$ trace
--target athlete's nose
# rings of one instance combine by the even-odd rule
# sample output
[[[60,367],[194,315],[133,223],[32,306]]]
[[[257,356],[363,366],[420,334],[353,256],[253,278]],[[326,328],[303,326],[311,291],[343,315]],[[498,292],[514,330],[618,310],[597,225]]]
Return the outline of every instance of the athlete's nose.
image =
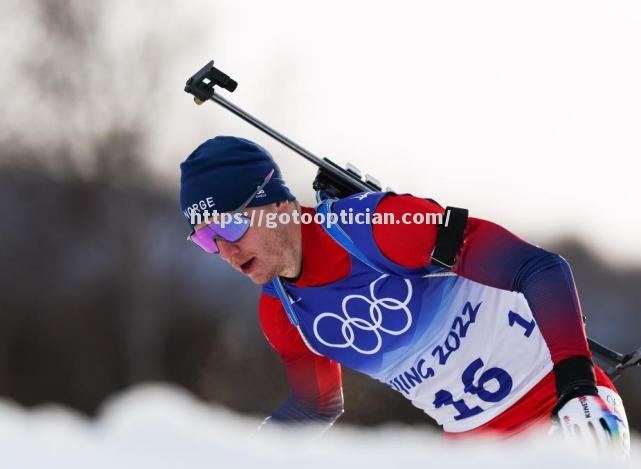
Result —
[[[220,255],[225,261],[230,262],[234,255],[238,254],[239,249],[237,245],[228,241],[218,238],[220,239],[215,240],[219,250]]]

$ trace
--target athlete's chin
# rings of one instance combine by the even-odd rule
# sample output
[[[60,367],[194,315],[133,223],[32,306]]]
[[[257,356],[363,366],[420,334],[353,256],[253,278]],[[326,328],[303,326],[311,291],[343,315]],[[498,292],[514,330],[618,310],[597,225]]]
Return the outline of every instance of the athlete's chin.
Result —
[[[256,271],[252,272],[246,274],[252,282],[258,285],[261,285],[269,281],[273,276],[266,272],[258,269]]]
[[[271,280],[277,273],[277,267],[264,259],[257,256],[250,261],[246,265],[242,266],[242,272],[254,283],[258,285],[264,284]]]
[[[256,276],[252,275],[253,276],[249,276],[250,280],[255,284],[258,285],[262,285],[268,282],[272,277],[264,275],[260,276]]]

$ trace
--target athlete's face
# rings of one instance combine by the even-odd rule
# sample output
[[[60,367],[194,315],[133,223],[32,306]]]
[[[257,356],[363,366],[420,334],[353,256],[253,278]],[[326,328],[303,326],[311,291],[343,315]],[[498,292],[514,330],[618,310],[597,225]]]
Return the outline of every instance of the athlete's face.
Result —
[[[275,276],[296,277],[301,269],[301,244],[300,225],[295,223],[282,224],[276,220],[276,226],[271,228],[265,225],[259,226],[255,223],[237,242],[230,242],[220,238],[216,241],[221,258],[230,264],[233,268],[246,275],[256,284],[262,284],[267,282]],[[292,203],[286,201],[265,206],[245,209],[250,217],[252,212],[264,211],[262,220],[266,220],[268,212],[272,218],[281,213],[290,212],[294,207]],[[259,220],[259,214],[255,213],[253,220]],[[202,228],[206,224],[201,224],[196,229]]]

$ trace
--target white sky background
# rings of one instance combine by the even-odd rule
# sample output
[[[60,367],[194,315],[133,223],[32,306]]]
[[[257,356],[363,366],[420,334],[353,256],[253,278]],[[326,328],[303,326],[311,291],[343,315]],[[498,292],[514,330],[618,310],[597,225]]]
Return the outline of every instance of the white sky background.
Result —
[[[149,158],[175,191],[178,185],[178,164],[204,139],[223,133],[253,138],[273,152],[294,192],[307,205],[313,202],[311,184],[315,171],[313,166],[212,102],[198,108],[182,90],[186,79],[213,57],[217,65],[240,83],[236,92],[224,96],[320,156],[328,156],[341,165],[349,161],[398,191],[437,199],[441,204],[468,207],[473,216],[491,219],[531,241],[543,245],[562,236],[577,235],[608,260],[641,265],[641,224],[637,212],[641,206],[638,159],[641,155],[641,3],[634,1],[399,1],[394,2],[273,0],[185,1],[109,0],[102,39],[110,46],[109,64],[104,66],[114,86],[126,94],[131,80],[136,80],[134,47],[144,31],[153,30],[172,43],[162,58],[165,72],[156,78],[165,99],[157,103],[131,99],[129,107],[145,107],[143,119],[154,127]],[[42,54],[47,53],[46,38],[35,36],[32,41]],[[8,23],[17,33],[30,27],[17,19]],[[20,79],[2,85],[19,96]],[[25,43],[21,40],[4,45],[8,53]],[[34,108],[21,99],[10,103],[18,108]],[[37,130],[41,139],[47,129]]]
[[[170,73],[179,83],[171,83],[176,112],[158,120],[158,165],[175,180],[176,163],[204,139],[217,134],[236,134],[257,140],[273,151],[289,182],[304,203],[313,201],[310,186],[314,172],[310,165],[215,104],[199,109],[180,90],[183,81],[210,59],[240,83],[236,92],[224,96],[317,154],[342,163],[349,161],[400,192],[432,197],[444,204],[468,207],[473,215],[493,220],[539,244],[571,233],[579,236],[611,261],[641,262],[641,223],[636,213],[641,204],[638,161],[641,154],[641,2],[576,1],[326,2],[234,0],[188,11],[189,2],[180,4],[180,17],[192,17],[198,26],[209,29],[205,39],[186,48],[180,67]]]

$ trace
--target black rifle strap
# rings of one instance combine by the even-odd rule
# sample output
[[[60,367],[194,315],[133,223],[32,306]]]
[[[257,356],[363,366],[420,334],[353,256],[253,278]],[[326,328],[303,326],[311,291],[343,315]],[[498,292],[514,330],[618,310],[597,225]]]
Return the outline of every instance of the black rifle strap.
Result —
[[[448,206],[445,210],[443,221],[439,226],[436,243],[431,255],[431,264],[449,268],[453,266],[458,252],[462,244],[464,237],[464,232],[467,225],[468,213],[467,209],[452,207]]]

